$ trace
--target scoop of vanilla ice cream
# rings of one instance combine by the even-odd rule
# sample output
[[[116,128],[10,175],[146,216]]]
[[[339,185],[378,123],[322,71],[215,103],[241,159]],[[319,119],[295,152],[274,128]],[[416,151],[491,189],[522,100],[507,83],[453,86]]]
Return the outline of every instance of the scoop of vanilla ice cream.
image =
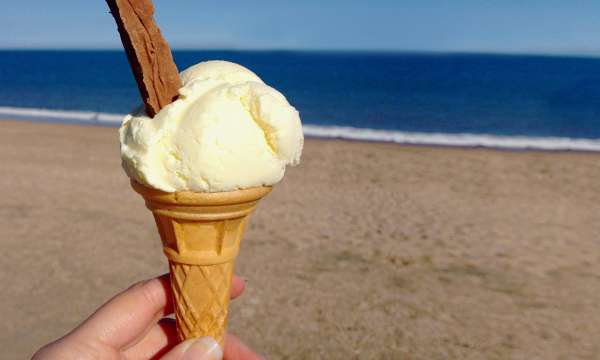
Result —
[[[142,110],[126,116],[120,129],[121,152],[123,167],[130,177],[147,186],[167,192],[185,191],[208,192],[218,192],[274,184],[283,178],[286,165],[298,165],[303,145],[303,135],[299,114],[281,93],[267,85],[254,73],[240,65],[223,61],[209,61],[192,66],[181,73],[182,84],[179,99],[164,107],[152,120]]]

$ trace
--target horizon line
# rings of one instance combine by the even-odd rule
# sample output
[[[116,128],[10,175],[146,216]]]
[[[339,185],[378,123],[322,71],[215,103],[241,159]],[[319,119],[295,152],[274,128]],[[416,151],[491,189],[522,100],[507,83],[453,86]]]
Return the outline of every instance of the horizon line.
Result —
[[[300,52],[353,53],[393,53],[416,54],[465,55],[495,55],[518,56],[570,57],[600,57],[600,50],[596,51],[572,52],[550,51],[521,51],[517,50],[513,51],[491,50],[446,50],[424,49],[415,50],[413,49],[400,49],[376,48],[370,49],[348,48],[324,49],[326,48],[287,48],[283,47],[279,48],[247,48],[225,47],[172,47],[171,51],[212,51],[235,52]],[[0,51],[100,51],[123,51],[122,47],[4,47],[0,46]]]

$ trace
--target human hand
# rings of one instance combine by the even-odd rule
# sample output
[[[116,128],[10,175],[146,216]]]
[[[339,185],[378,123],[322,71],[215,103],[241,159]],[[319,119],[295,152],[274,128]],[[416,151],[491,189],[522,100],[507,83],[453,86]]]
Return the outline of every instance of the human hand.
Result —
[[[33,356],[33,360],[78,359],[92,360],[107,359],[147,359],[180,360],[192,359],[205,360],[221,359],[230,360],[255,360],[263,359],[247,347],[233,335],[227,334],[223,352],[214,339],[208,337],[188,340],[177,345],[177,337],[175,320],[165,317],[173,312],[173,307],[168,274],[160,277],[138,283],[117,295],[103,305],[85,321],[65,336],[43,347]],[[245,283],[235,275],[232,280],[231,298],[236,298],[244,291]]]

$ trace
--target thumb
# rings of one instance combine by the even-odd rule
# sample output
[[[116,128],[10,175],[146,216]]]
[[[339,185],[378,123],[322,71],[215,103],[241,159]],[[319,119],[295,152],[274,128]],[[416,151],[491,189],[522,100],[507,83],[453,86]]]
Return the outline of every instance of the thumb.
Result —
[[[222,351],[218,343],[212,337],[201,337],[203,338],[190,339],[183,342],[174,347],[160,359],[162,360],[222,360]]]

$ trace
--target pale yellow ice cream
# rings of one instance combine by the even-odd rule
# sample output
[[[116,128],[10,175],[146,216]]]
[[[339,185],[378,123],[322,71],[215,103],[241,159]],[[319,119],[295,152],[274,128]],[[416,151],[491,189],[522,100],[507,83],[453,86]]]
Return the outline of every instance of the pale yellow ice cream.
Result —
[[[142,111],[126,116],[120,129],[121,152],[123,167],[129,176],[143,184],[167,192],[183,191],[218,192],[258,186],[275,184],[283,177],[286,165],[295,165],[299,162],[303,144],[303,135],[299,114],[278,91],[264,84],[260,78],[248,69],[233,63],[222,61],[209,61],[192,66],[181,73],[182,84],[179,99],[164,107],[152,120]]]

